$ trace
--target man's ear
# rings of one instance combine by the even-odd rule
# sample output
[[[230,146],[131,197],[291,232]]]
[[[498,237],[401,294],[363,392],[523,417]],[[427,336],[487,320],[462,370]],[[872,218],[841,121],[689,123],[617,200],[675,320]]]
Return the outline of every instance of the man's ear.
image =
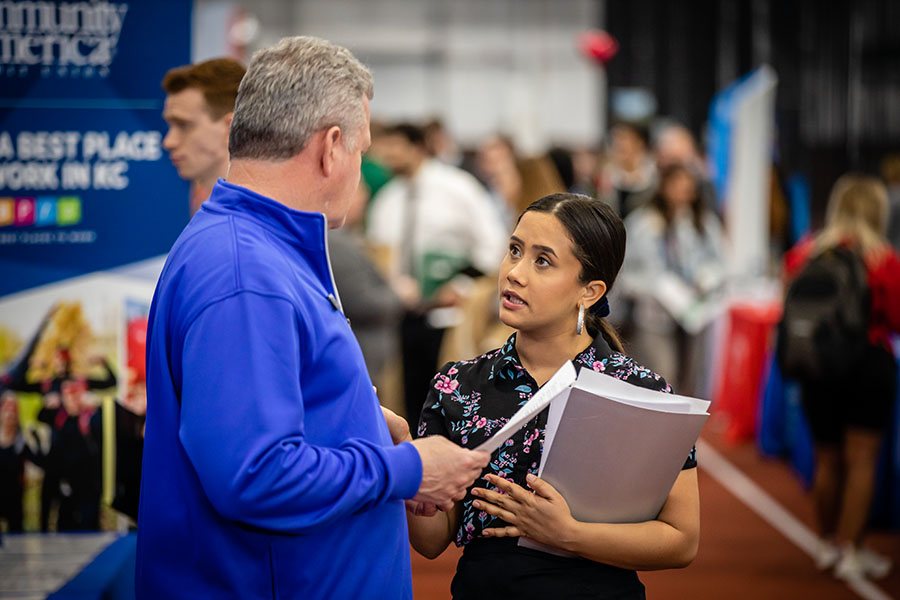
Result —
[[[339,145],[343,143],[341,129],[337,126],[332,126],[325,131],[322,147],[322,160],[321,162],[323,173],[326,177],[330,176],[335,168],[338,156],[337,155],[340,150]]]
[[[585,285],[585,292],[582,299],[586,309],[588,309],[601,299],[607,291],[607,286],[605,282],[601,280],[594,280]]]
[[[223,117],[223,118],[226,128],[227,131],[230,131],[231,124],[233,119],[233,112],[227,112]]]

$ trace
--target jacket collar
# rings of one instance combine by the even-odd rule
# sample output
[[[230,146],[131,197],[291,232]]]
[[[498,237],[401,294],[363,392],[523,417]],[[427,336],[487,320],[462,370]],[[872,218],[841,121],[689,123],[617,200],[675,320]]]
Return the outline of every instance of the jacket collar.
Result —
[[[276,235],[292,245],[309,250],[325,251],[327,224],[324,214],[300,211],[288,207],[282,203],[220,178],[215,185],[209,199],[202,205],[201,210],[223,214],[235,214],[255,220]]]
[[[517,333],[513,332],[493,358],[494,362],[493,368],[494,372],[503,373],[507,378],[514,379],[516,375],[524,370],[517,352],[515,344]],[[599,333],[590,345],[576,356],[573,361],[577,369],[586,366],[590,369],[594,369],[594,363],[609,357],[613,352],[609,345]]]

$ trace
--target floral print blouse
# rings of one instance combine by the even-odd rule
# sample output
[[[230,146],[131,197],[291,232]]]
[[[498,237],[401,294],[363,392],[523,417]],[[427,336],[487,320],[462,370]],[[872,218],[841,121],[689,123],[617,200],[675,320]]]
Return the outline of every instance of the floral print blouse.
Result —
[[[519,408],[527,402],[538,389],[537,383],[521,364],[515,346],[516,335],[514,332],[502,347],[474,359],[449,363],[443,366],[434,378],[418,424],[417,436],[442,435],[464,447],[474,448],[498,431]],[[537,474],[543,445],[548,409],[545,409],[493,453],[491,461],[481,477],[471,487],[489,487],[483,475],[489,473],[506,478],[525,488],[527,473]],[[600,335],[573,360],[576,369],[588,368],[648,389],[672,393],[672,389],[661,376],[638,364],[626,355],[613,351]],[[483,529],[506,525],[503,521],[473,507],[474,498],[469,491],[463,501],[462,520],[454,541],[459,547],[480,536]],[[683,469],[696,467],[696,451],[692,450]]]

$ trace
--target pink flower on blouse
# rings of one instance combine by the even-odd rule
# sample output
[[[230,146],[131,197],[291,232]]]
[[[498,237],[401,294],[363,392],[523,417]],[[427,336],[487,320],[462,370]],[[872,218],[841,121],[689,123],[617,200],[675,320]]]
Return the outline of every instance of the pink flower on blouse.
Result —
[[[601,371],[601,372],[605,370],[605,365],[600,361],[595,361],[592,365],[592,370],[597,371]]]
[[[451,367],[448,371],[448,375],[453,375],[457,373],[458,371],[459,370],[455,367]]]
[[[454,392],[457,388],[460,383],[456,380],[452,380],[448,377],[444,375],[439,375],[439,380],[434,387],[440,392],[449,394]]]
[[[487,424],[487,419],[484,417],[479,418],[475,423],[476,427],[482,428],[483,427]]]

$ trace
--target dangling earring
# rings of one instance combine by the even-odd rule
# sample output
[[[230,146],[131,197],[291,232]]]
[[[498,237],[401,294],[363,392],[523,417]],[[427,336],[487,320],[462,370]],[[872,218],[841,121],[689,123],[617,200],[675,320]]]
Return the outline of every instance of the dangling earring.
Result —
[[[584,313],[585,309],[583,304],[579,304],[579,308],[576,332],[577,335],[581,335],[584,327]]]

